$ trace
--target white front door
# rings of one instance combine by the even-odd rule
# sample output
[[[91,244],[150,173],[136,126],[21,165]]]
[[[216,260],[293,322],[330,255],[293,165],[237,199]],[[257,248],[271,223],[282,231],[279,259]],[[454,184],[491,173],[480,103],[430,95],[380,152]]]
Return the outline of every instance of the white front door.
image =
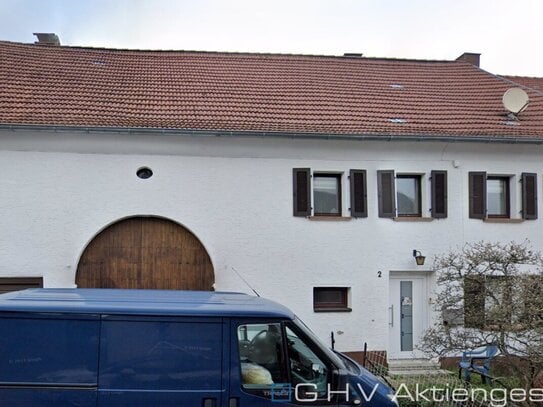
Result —
[[[422,353],[415,348],[419,342],[424,331],[428,326],[428,284],[426,275],[411,274],[403,272],[391,272],[389,283],[389,346],[388,353],[390,359],[407,358],[419,358],[424,357]]]

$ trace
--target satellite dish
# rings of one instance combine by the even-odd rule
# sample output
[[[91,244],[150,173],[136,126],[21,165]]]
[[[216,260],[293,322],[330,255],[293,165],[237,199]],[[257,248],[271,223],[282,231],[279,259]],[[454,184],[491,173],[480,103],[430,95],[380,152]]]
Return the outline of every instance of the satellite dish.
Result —
[[[528,106],[529,102],[529,98],[527,93],[522,89],[517,87],[508,89],[504,94],[502,100],[504,107],[510,112],[516,115],[520,113]]]

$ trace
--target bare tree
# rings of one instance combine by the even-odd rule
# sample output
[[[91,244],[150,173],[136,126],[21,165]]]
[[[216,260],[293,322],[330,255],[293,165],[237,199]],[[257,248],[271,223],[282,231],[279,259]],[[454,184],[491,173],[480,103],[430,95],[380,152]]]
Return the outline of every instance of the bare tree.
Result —
[[[513,374],[527,390],[536,384],[537,377],[543,375],[543,260],[540,253],[531,249],[528,242],[502,244],[498,243],[478,242],[436,258],[435,267],[437,274],[437,294],[435,302],[435,309],[438,316],[435,324],[425,333],[420,348],[433,356],[452,356],[459,355],[461,351],[491,344],[496,345],[507,362]]]

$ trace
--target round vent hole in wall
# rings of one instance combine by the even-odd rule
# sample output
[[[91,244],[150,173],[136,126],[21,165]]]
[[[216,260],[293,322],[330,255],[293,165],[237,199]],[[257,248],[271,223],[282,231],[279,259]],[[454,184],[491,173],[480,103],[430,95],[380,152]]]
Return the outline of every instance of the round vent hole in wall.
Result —
[[[147,179],[153,176],[153,171],[148,167],[140,167],[136,172],[137,177],[138,177],[141,179]]]

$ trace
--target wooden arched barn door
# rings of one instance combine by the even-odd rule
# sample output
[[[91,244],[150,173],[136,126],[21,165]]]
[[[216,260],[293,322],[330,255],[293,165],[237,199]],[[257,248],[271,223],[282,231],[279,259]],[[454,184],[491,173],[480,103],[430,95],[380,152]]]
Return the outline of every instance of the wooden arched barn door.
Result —
[[[135,217],[122,220],[109,226],[97,235],[89,244],[80,258],[76,276],[76,283],[79,288],[129,288],[152,289],[206,290],[211,290],[214,282],[214,271],[209,255],[195,235],[185,228],[174,222],[165,219],[152,217]]]

